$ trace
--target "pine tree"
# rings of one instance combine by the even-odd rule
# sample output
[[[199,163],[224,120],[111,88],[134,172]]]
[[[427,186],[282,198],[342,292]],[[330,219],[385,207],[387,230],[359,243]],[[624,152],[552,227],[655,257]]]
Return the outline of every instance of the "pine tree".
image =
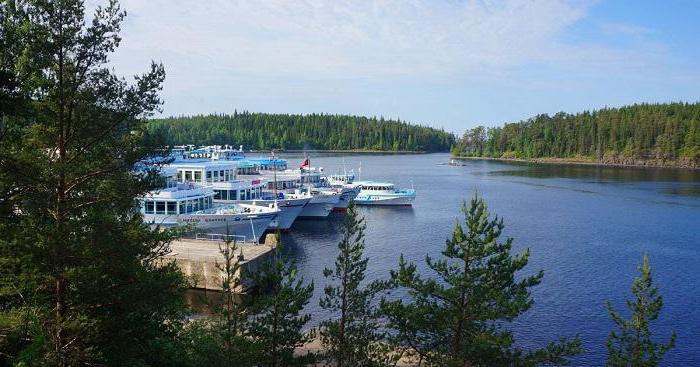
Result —
[[[302,329],[312,316],[303,313],[303,309],[308,303],[313,293],[314,284],[304,285],[303,279],[298,278],[295,263],[285,264],[281,257],[270,260],[263,264],[260,273],[253,276],[258,291],[254,296],[249,308],[250,316],[246,326],[248,335],[254,342],[256,361],[256,366],[267,367],[304,366],[315,361],[316,355],[309,353],[295,356],[295,349],[304,345],[312,340],[315,336],[313,332],[304,332]]]
[[[0,69],[14,87],[9,91],[25,102],[2,112],[2,138],[0,142],[0,186],[3,195],[0,257],[13,260],[8,270],[3,263],[3,289],[13,289],[13,294],[4,293],[0,328],[10,330],[8,334],[20,336],[1,358],[11,364],[60,365],[97,364],[134,365],[167,361],[170,344],[185,310],[183,294],[187,282],[173,264],[159,264],[159,258],[166,252],[173,233],[149,230],[136,209],[138,196],[155,187],[158,176],[152,164],[161,161],[164,155],[155,148],[160,145],[145,129],[145,121],[160,105],[158,94],[165,76],[162,65],[152,64],[150,70],[130,84],[115,75],[106,65],[108,57],[120,44],[119,29],[125,15],[114,0],[96,10],[92,21],[86,25],[83,2],[78,0],[21,2],[0,1],[0,23],[3,45],[11,35],[10,47],[0,51]]]
[[[320,307],[333,313],[333,317],[321,323],[320,335],[322,343],[326,351],[326,359],[337,367],[350,366],[376,366],[389,365],[393,360],[394,355],[386,343],[386,333],[382,331],[378,321],[380,316],[375,302],[377,296],[389,286],[388,282],[375,280],[367,284],[363,284],[368,261],[363,255],[364,249],[364,234],[366,226],[364,218],[360,217],[355,206],[351,203],[343,220],[342,237],[338,245],[339,253],[335,262],[335,269],[324,268],[324,276],[330,280],[324,289],[324,296],[320,301]]]
[[[245,337],[246,305],[236,299],[242,288],[240,255],[236,253],[238,249],[237,243],[227,235],[224,243],[220,247],[220,252],[223,258],[223,263],[217,263],[217,267],[221,272],[221,288],[219,304],[216,308],[218,317],[217,324],[217,330],[222,342],[222,353],[226,366],[243,366],[248,365],[248,358],[250,358],[251,341]]]
[[[568,356],[580,353],[580,341],[563,339],[557,343],[551,343],[544,349],[526,352],[515,347],[512,333],[506,329],[506,323],[513,320],[530,308],[534,304],[529,289],[540,283],[543,276],[542,272],[516,280],[516,274],[528,264],[528,251],[515,256],[511,255],[512,238],[499,242],[503,226],[502,218],[490,218],[484,201],[475,195],[469,207],[464,202],[465,227],[457,224],[439,260],[426,255],[426,265],[438,278],[425,278],[418,274],[416,265],[407,263],[401,255],[398,271],[392,271],[392,277],[400,287],[406,290],[411,302],[407,303],[399,300],[383,303],[382,307],[389,319],[389,325],[395,330],[397,343],[411,349],[419,360],[433,366],[457,366],[536,365],[542,363],[565,364]]]
[[[242,267],[241,262],[241,256],[238,252],[239,247],[235,240],[231,240],[231,236],[226,236],[224,242],[218,246],[222,261],[216,263],[216,267],[221,273],[220,285],[221,291],[217,293],[218,297],[207,298],[203,301],[211,311],[211,317],[204,318],[192,321],[184,329],[179,338],[180,343],[179,348],[183,350],[186,356],[183,360],[191,365],[199,365],[229,367],[239,367],[252,366],[254,361],[252,340],[247,335],[246,324],[248,313],[247,305],[241,298],[242,282],[240,276]]]
[[[649,367],[658,366],[666,353],[675,345],[676,335],[674,331],[667,343],[660,344],[652,340],[652,333],[650,329],[651,322],[657,319],[663,306],[663,300],[657,289],[653,284],[652,269],[647,256],[645,254],[642,264],[639,268],[640,276],[635,279],[632,286],[633,299],[627,301],[627,306],[631,313],[630,319],[626,319],[614,309],[609,302],[607,306],[609,313],[618,330],[610,333],[607,342],[608,355],[607,366]]]

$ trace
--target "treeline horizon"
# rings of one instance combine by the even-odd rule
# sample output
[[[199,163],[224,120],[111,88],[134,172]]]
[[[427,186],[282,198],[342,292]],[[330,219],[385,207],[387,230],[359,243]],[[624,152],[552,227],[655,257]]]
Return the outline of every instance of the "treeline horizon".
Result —
[[[678,102],[672,103],[635,104],[616,108],[607,108],[576,113],[539,114],[529,119],[514,123],[507,123],[502,126],[489,128],[482,126],[467,130],[451,149],[451,153],[456,156],[507,158],[582,158],[603,162],[623,162],[633,160],[654,160],[662,162],[674,162],[697,163],[700,159],[700,102],[693,103]]]
[[[173,145],[193,144],[197,145],[224,144],[243,145],[248,149],[258,150],[273,149],[363,150],[448,152],[456,140],[454,135],[443,130],[392,119],[351,115],[329,114],[279,114],[241,111],[236,111],[232,114],[207,114],[151,119],[148,124],[149,132],[160,136],[166,144]]]

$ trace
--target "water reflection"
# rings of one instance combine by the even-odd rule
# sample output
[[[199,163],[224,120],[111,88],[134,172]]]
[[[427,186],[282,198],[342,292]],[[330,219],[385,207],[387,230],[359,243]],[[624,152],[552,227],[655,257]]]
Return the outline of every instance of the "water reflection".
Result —
[[[696,170],[665,168],[655,168],[619,167],[553,164],[539,164],[512,162],[505,162],[504,165],[517,167],[519,169],[510,169],[493,171],[488,174],[495,176],[512,176],[534,178],[560,178],[585,179],[597,183],[601,183],[613,181],[623,181],[638,182],[642,181],[685,182],[700,182],[700,171]]]
[[[189,305],[195,318],[212,315],[214,309],[221,305],[221,292],[201,289],[190,289],[185,292],[185,301],[187,305]]]
[[[669,194],[675,195],[696,196],[700,196],[700,186],[690,186],[686,187],[674,188],[663,190],[664,193]]]

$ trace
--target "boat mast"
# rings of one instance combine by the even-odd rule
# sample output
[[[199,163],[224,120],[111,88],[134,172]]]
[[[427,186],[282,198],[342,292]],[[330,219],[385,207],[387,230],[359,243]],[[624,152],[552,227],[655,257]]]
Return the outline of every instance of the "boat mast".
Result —
[[[273,171],[273,187],[274,203],[274,207],[278,209],[278,202],[277,200],[278,196],[277,189],[276,168],[276,160],[274,152],[274,148],[271,152],[272,163]]]
[[[307,189],[309,194],[311,194],[311,189],[310,172],[311,166],[310,159],[308,153],[304,152],[305,162],[308,164],[307,169]],[[302,184],[302,189],[303,187],[303,172],[304,166],[300,167],[301,172]]]

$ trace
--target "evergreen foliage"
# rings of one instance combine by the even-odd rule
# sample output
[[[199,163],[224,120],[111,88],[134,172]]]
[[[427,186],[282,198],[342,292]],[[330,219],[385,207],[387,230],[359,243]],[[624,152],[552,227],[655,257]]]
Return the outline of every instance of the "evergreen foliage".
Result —
[[[236,112],[232,115],[202,115],[187,117],[174,117],[150,120],[149,131],[164,137],[167,143],[173,145],[196,144],[196,145],[221,144],[243,145],[248,149],[268,150],[275,149],[363,150],[447,152],[454,142],[454,135],[438,129],[408,124],[399,120],[388,120],[356,116],[321,114],[300,115]]]
[[[380,326],[376,297],[383,291],[389,288],[388,282],[375,280],[367,284],[363,284],[368,261],[363,255],[364,249],[364,234],[366,226],[364,218],[360,217],[355,206],[351,203],[343,220],[342,237],[338,245],[339,253],[335,261],[335,269],[324,268],[324,275],[329,281],[324,290],[324,297],[319,301],[322,308],[332,313],[333,317],[322,322],[320,330],[321,341],[326,352],[326,359],[337,367],[350,366],[382,366],[391,365],[396,355],[386,342],[387,336]]]
[[[156,63],[130,85],[105,66],[108,56],[120,44],[119,31],[124,14],[114,1],[96,10],[91,22],[86,25],[83,3],[77,0],[45,1],[0,1],[0,94],[0,211],[0,306],[0,364],[47,365],[133,365],[158,364],[171,359],[170,346],[185,311],[183,293],[187,283],[173,264],[160,264],[158,259],[167,252],[173,233],[150,230],[136,210],[138,196],[153,188],[157,175],[153,169],[135,170],[137,162],[158,160],[155,147],[159,145],[145,130],[145,121],[160,104],[158,96],[164,77],[164,68]]]
[[[426,278],[418,274],[416,265],[407,263],[401,255],[398,271],[392,271],[392,277],[398,285],[407,291],[410,304],[400,300],[383,302],[382,307],[389,319],[389,324],[396,332],[397,343],[410,349],[420,361],[432,366],[455,366],[536,365],[546,363],[566,364],[567,357],[581,352],[579,338],[571,340],[564,339],[551,343],[544,349],[526,352],[515,347],[512,333],[506,328],[507,324],[529,309],[533,303],[529,288],[539,284],[543,276],[542,271],[516,281],[516,274],[528,264],[528,251],[515,256],[511,255],[512,239],[498,241],[504,225],[501,218],[490,219],[484,200],[475,195],[469,207],[464,202],[465,225],[457,224],[439,259],[426,256],[426,265],[438,278]]]
[[[608,356],[607,365],[617,367],[651,367],[658,366],[666,353],[675,345],[676,334],[673,332],[668,342],[662,344],[652,340],[652,333],[650,329],[651,322],[657,319],[663,306],[663,300],[657,289],[653,284],[652,269],[646,254],[639,269],[640,276],[634,279],[632,289],[633,299],[626,302],[631,315],[630,319],[626,319],[620,314],[608,303],[608,311],[618,330],[610,333],[607,342]]]
[[[287,264],[280,258],[267,261],[260,270],[260,274],[253,275],[258,292],[253,297],[249,308],[250,314],[246,326],[248,337],[253,340],[256,359],[254,365],[264,367],[305,366],[315,361],[316,355],[310,352],[295,354],[295,349],[307,344],[314,339],[315,335],[314,331],[304,332],[302,329],[311,318],[310,314],[304,314],[303,309],[308,303],[313,293],[313,284],[304,285],[303,279],[298,278],[295,263]]]
[[[546,157],[569,158],[588,158],[600,161],[631,158],[636,159],[651,159],[671,161],[675,160],[695,162],[700,162],[700,103],[670,103],[668,104],[641,104],[617,108],[607,108],[591,112],[584,112],[576,114],[558,113],[553,116],[542,114],[525,121],[487,129],[482,126],[467,131],[452,148],[453,155],[462,156],[517,158],[535,158]]]
[[[211,317],[193,321],[184,329],[180,337],[183,344],[181,348],[187,356],[183,360],[183,365],[203,365],[213,367],[235,367],[253,366],[255,361],[253,350],[253,341],[248,337],[246,325],[248,314],[248,305],[239,298],[243,284],[239,275],[242,268],[238,251],[240,246],[227,235],[224,241],[219,248],[222,259],[221,263],[217,262],[216,266],[221,273],[220,286],[221,290],[213,301],[205,300],[211,311]]]

